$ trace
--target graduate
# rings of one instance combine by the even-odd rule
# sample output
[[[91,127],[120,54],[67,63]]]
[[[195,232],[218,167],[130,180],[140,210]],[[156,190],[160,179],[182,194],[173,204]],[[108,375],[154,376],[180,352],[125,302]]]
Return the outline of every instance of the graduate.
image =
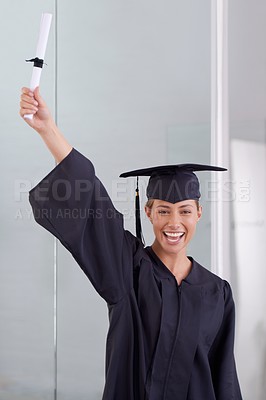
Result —
[[[55,236],[71,253],[98,293],[107,303],[110,324],[106,344],[106,376],[103,400],[242,400],[238,381],[234,356],[235,307],[229,283],[207,270],[187,254],[187,247],[194,234],[201,214],[199,181],[194,172],[201,170],[224,170],[223,168],[190,164],[150,168],[123,173],[122,177],[150,175],[147,191],[148,200],[145,209],[154,231],[154,243],[145,248],[141,240],[141,228],[139,215],[138,192],[136,205],[137,237],[123,228],[123,217],[114,207],[101,181],[96,177],[92,163],[69,144],[59,130],[37,88],[34,92],[23,87],[21,96],[20,115],[33,114],[33,119],[24,119],[42,138],[58,164],[39,184],[30,191],[30,200],[36,221]],[[74,210],[82,211],[79,215]]]

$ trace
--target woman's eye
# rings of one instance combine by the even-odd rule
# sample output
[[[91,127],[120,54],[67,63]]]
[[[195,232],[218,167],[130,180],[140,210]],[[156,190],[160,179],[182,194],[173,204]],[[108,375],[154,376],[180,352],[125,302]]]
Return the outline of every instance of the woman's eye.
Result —
[[[160,210],[157,212],[161,215],[164,215],[168,214],[168,211],[166,210]]]

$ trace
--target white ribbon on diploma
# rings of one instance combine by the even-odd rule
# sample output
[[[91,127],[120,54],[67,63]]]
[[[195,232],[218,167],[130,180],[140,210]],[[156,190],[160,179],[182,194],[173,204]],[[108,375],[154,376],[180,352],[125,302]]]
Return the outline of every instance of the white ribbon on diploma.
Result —
[[[36,58],[43,62],[44,58],[50,29],[52,18],[52,14],[48,13],[43,13],[41,19],[39,37],[37,45],[36,54]],[[33,92],[37,86],[39,86],[41,75],[42,70],[42,66],[35,66],[34,64],[33,68],[31,80],[30,84],[30,88]],[[32,119],[33,115],[32,114],[28,114],[23,117],[25,118]]]

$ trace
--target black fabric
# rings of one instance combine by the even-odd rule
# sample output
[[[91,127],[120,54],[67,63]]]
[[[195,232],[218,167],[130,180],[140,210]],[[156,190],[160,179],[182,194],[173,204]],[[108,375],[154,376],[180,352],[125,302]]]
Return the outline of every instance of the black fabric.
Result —
[[[40,58],[36,57],[32,59],[24,60],[27,62],[33,62],[34,66],[34,67],[43,68],[44,60],[42,59],[38,59]]]
[[[181,164],[176,164],[157,166],[149,167],[130,171],[122,173],[119,177],[123,177],[146,176],[151,176],[155,174],[159,175],[170,174],[174,174],[179,171],[179,172],[184,171],[190,172],[201,171],[226,171],[226,169],[222,167],[215,166],[203,164],[185,163]]]
[[[168,165],[152,167],[126,172],[119,176],[125,178],[129,177],[150,176],[149,182],[148,182],[146,194],[148,199],[155,199],[167,201],[173,203],[189,199],[194,200],[199,200],[200,196],[200,187],[198,179],[193,171],[226,171],[225,168],[207,165],[197,164],[178,164],[174,165]]]
[[[241,400],[233,353],[234,337],[234,304],[229,284],[204,268],[191,258],[192,270],[179,287],[175,278],[150,247],[144,248],[140,241],[123,228],[123,217],[114,207],[104,187],[95,175],[92,163],[74,149],[38,186],[29,193],[36,221],[58,238],[61,242],[72,254],[97,291],[107,301],[110,323],[106,346],[106,382],[102,400]]]

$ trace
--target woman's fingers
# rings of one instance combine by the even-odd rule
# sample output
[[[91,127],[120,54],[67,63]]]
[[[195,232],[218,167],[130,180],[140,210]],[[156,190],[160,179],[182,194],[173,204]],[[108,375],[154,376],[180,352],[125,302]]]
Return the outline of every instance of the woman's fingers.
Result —
[[[25,101],[21,101],[20,104],[20,115],[24,117],[24,115],[29,114],[35,114],[38,110],[38,108],[33,104],[29,104],[29,103]]]
[[[36,109],[37,112],[38,109],[38,103],[34,101],[35,102],[30,102],[26,99],[21,99],[20,103],[20,107],[23,108],[29,108]]]
[[[34,97],[34,93],[28,88],[23,87],[22,90],[20,105],[20,114],[23,118],[26,114],[35,114],[38,110],[38,103]]]
[[[53,122],[51,115],[47,106],[45,102],[42,98],[39,92],[39,88],[36,88],[33,93],[29,88],[24,87],[21,89],[20,104],[20,109],[19,113],[22,118],[33,128],[39,133],[47,131],[49,129],[49,125]],[[29,114],[33,114],[33,118],[29,119],[24,117]]]
[[[24,117],[26,115],[33,114],[33,115],[37,113],[37,110],[34,110],[30,108],[22,108],[21,107],[20,112],[21,117]]]
[[[37,101],[44,106],[45,106],[45,103],[40,94],[39,87],[36,87],[36,88],[33,93],[33,96],[35,99]]]
[[[23,107],[28,106],[26,105],[37,108],[38,104],[38,102],[32,98],[28,98],[28,97],[22,95],[21,97],[20,106]]]
[[[32,92],[29,88],[25,87],[24,88],[23,86],[21,90],[22,94],[29,94],[32,98],[34,96],[33,91]]]
[[[28,102],[26,103],[32,104],[36,106],[38,105],[38,103],[34,97],[28,94],[21,94],[21,101]]]

